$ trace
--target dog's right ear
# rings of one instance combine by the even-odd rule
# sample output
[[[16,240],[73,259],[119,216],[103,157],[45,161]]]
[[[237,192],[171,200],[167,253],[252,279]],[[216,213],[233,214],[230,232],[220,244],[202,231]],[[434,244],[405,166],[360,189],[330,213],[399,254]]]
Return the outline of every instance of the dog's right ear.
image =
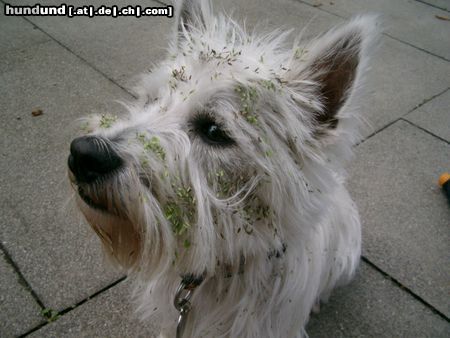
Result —
[[[319,103],[312,113],[313,120],[316,130],[316,135],[325,135],[331,133],[353,133],[346,125],[341,123],[350,115],[348,109],[343,112],[343,108],[352,97],[359,97],[361,88],[365,78],[365,74],[368,68],[369,55],[373,55],[373,50],[377,43],[379,35],[379,17],[372,15],[363,15],[355,18],[348,23],[332,30],[311,42],[307,47],[296,50],[291,66],[292,70],[288,72],[285,80],[293,90],[301,94],[313,95],[318,100],[311,100]]]
[[[209,1],[201,0],[180,0],[176,2],[176,28],[175,26],[176,41],[178,45],[185,39],[187,33],[193,30],[206,28],[206,16],[211,13]]]

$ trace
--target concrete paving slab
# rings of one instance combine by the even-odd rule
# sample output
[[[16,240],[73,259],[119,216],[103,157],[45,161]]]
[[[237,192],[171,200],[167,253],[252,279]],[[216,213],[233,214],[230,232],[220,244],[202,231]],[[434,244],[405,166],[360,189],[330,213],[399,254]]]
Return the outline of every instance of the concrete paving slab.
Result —
[[[307,327],[310,338],[332,338],[375,337],[380,338],[403,337],[419,337],[442,338],[450,336],[450,325],[444,320],[422,304],[417,302],[412,296],[406,293],[398,286],[365,263],[362,263],[354,281],[342,288],[335,290],[327,304],[322,304],[320,314],[313,314]]]
[[[383,37],[380,50],[373,58],[367,86],[369,92],[366,100],[360,110],[362,115],[371,126],[363,131],[363,136],[367,136],[415,108],[431,97],[445,90],[449,86],[450,68],[448,62],[439,59],[406,45],[400,43],[387,37]]]
[[[4,338],[13,337],[17,336],[38,325],[44,321],[43,317],[40,315],[41,309],[24,285],[21,284],[21,281],[11,265],[10,265],[2,251],[0,251],[0,336]]]
[[[378,130],[390,122],[412,110],[429,98],[447,89],[449,84],[450,70],[448,62],[444,61],[386,37],[382,37],[381,47],[377,55],[373,57],[373,68],[369,75],[370,79],[368,84],[371,94],[367,98],[366,104],[361,109],[361,113],[371,125],[371,129],[365,130],[365,136],[372,131]]]
[[[321,312],[317,315],[313,315],[307,331],[311,338],[328,337],[429,337],[437,338],[446,337],[450,332],[450,325],[421,304],[416,302],[413,298],[380,274],[363,263],[361,269],[356,278],[350,285],[335,291],[332,296],[329,303],[322,305]],[[114,287],[63,316],[54,322],[33,333],[30,337],[155,337],[159,333],[151,323],[141,323],[132,315],[133,307],[129,302],[129,293],[127,282]]]
[[[351,176],[349,186],[351,192],[359,208],[363,225],[363,254],[384,271],[398,280],[447,316],[450,316],[450,286],[448,282],[450,278],[450,233],[449,228],[450,210],[447,200],[437,184],[438,176],[450,168],[450,148],[447,143],[436,138],[404,121],[399,121],[366,141],[356,148],[356,159],[350,169]]]
[[[129,281],[124,281],[66,314],[54,322],[33,333],[28,337],[68,337],[98,337],[121,338],[126,337],[147,338],[156,337],[159,333],[153,325],[149,322],[141,322],[134,312],[134,308],[130,301],[130,292]]]
[[[244,22],[250,31],[256,27],[257,31],[266,32],[281,28],[288,30],[295,29],[292,35],[292,39],[299,34],[302,29],[308,26],[303,33],[305,39],[317,36],[342,21],[342,19],[306,5],[295,1],[287,0],[269,1],[271,0],[254,0],[250,1],[232,0],[226,1],[214,0],[213,2],[215,11],[228,13],[240,23]]]
[[[72,305],[97,291],[120,275],[106,266],[103,260],[98,239],[84,222],[73,206],[72,193],[67,180],[67,159],[70,141],[77,133],[75,119],[93,112],[102,113],[119,111],[119,106],[112,100],[128,98],[123,91],[87,66],[76,57],[52,41],[28,49],[3,53],[0,68],[0,117],[2,121],[0,176],[0,191],[2,212],[0,216],[0,238],[28,281],[47,307],[59,310]],[[31,112],[38,108],[43,110],[42,116],[33,117]]]
[[[71,50],[108,76],[126,87],[133,83],[132,78],[141,73],[165,56],[165,50],[170,39],[173,19],[162,17],[140,18],[117,18],[113,19],[105,17],[85,18],[80,17],[69,19],[62,17],[28,17],[31,21],[44,30]],[[264,29],[274,28],[289,22],[288,28],[301,28],[314,18],[314,24],[306,32],[306,36],[312,36],[320,33],[329,28],[331,24],[339,22],[338,18],[305,5],[282,0],[280,4],[266,0],[247,1],[233,1],[225,3],[218,1],[214,1],[216,8],[225,8],[229,13],[234,7],[236,16],[242,19],[247,17],[246,22],[251,26],[259,22]],[[161,6],[161,4],[150,0],[134,0],[127,4],[138,4],[149,6]],[[80,0],[76,1],[72,0],[66,4],[83,4],[88,3],[96,6],[106,3],[101,0],[87,1]],[[106,4],[124,4],[120,1],[109,0]],[[60,4],[58,0],[51,0],[46,4]],[[25,0],[25,4],[33,4],[33,0]],[[261,16],[268,19],[261,21]]]
[[[450,90],[434,99],[407,115],[405,118],[406,119],[440,137],[450,142]]]
[[[72,18],[51,16],[41,17],[28,17],[35,24],[71,50],[72,52],[86,60],[97,69],[125,87],[133,83],[131,78],[142,73],[166,55],[169,33],[174,19],[165,17],[120,17],[116,18],[108,17],[76,17]],[[98,7],[102,5],[118,5],[119,7],[131,5],[140,5],[144,7],[161,7],[161,4],[150,0],[133,0],[125,2],[118,0],[72,0],[64,2],[68,5],[80,6],[85,5],[92,5]],[[48,0],[45,5],[59,5],[62,1],[56,0]],[[19,1],[26,4],[36,4],[34,0]],[[18,1],[11,1],[18,5]]]
[[[318,6],[322,9],[343,17],[349,17],[364,12],[376,12],[381,14],[385,20],[386,33],[396,38],[450,60],[450,22],[438,19],[436,15],[443,17],[448,17],[448,12],[439,9],[417,1],[405,0],[399,0],[395,1],[387,0],[338,0],[332,1],[310,0],[301,1]]]
[[[3,8],[0,12],[0,54],[7,51],[29,46],[34,44],[38,44],[49,40],[49,37],[24,19],[20,17],[5,16]]]

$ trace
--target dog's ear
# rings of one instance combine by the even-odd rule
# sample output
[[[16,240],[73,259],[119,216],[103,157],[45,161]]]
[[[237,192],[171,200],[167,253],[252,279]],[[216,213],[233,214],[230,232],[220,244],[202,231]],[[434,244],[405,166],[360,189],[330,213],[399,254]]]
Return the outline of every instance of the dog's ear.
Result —
[[[361,86],[363,78],[363,74],[367,68],[368,55],[370,55],[378,36],[377,17],[373,16],[362,16],[354,19],[347,24],[332,30],[312,42],[304,48],[299,48],[294,51],[291,69],[287,74],[287,82],[293,84],[300,92],[307,87],[307,92],[320,100],[316,106],[313,118],[319,132],[336,129],[341,117],[339,113],[353,95]]]
[[[185,35],[185,33],[190,31],[193,29],[205,28],[206,24],[206,16],[210,11],[210,5],[209,0],[178,0],[176,3],[176,19],[176,35],[177,41],[182,40]]]

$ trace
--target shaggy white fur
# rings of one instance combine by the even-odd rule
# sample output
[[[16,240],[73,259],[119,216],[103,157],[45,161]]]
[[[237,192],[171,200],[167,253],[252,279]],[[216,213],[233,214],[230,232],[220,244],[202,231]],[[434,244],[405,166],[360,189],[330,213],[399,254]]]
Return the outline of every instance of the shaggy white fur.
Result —
[[[101,238],[108,253],[133,276],[136,282],[135,298],[144,319],[157,318],[163,334],[174,338],[178,313],[173,306],[175,291],[184,275],[204,276],[204,281],[195,289],[184,337],[302,337],[306,335],[304,328],[314,304],[327,298],[334,287],[348,282],[354,274],[360,257],[361,235],[358,212],[344,186],[345,172],[343,168],[352,153],[352,146],[357,140],[359,98],[363,97],[363,79],[378,33],[376,17],[360,16],[308,43],[298,39],[293,48],[286,48],[287,33],[280,30],[264,35],[250,34],[225,15],[214,16],[209,2],[192,0],[179,3],[175,37],[167,58],[150,73],[144,74],[136,91],[140,99],[126,105],[128,113],[120,118],[105,115],[87,118],[84,126],[90,135],[95,136],[98,148],[116,155],[124,162],[120,168],[87,183],[70,173],[71,179],[79,192],[78,204],[89,222]]]

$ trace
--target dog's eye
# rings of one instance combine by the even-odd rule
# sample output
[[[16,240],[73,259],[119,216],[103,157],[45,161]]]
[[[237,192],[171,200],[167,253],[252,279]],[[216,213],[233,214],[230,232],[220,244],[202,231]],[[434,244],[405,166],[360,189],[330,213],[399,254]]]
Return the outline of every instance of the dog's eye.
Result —
[[[226,146],[234,144],[234,141],[227,134],[223,129],[220,124],[214,121],[211,117],[207,116],[198,116],[193,120],[193,125],[196,132],[203,140],[205,142],[211,145],[217,145]]]

